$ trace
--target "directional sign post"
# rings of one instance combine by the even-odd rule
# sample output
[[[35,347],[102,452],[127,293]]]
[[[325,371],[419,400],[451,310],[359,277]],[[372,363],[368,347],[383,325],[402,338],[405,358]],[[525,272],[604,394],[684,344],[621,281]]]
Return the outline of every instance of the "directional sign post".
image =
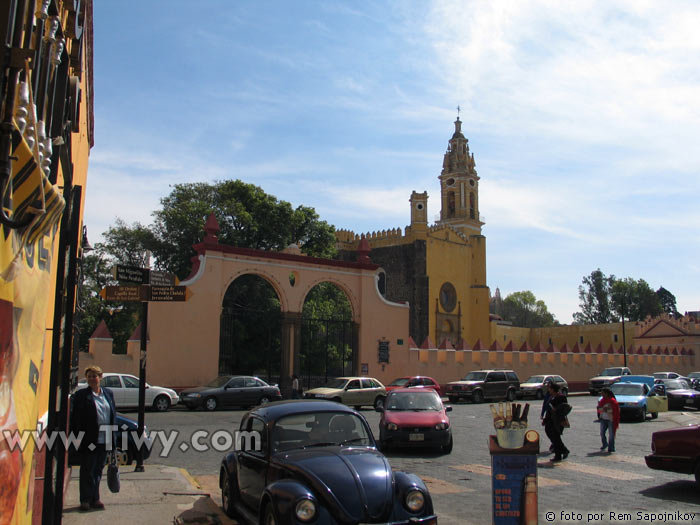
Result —
[[[142,302],[140,347],[139,390],[138,433],[141,437],[144,431],[145,417],[145,395],[146,373],[148,306],[148,302],[182,302],[187,301],[191,293],[185,286],[178,286],[178,279],[173,273],[156,271],[148,269],[121,265],[117,265],[112,268],[112,276],[121,283],[131,283],[117,286],[107,286],[100,291],[100,296],[107,301]],[[144,472],[142,448],[138,448],[135,472]]]

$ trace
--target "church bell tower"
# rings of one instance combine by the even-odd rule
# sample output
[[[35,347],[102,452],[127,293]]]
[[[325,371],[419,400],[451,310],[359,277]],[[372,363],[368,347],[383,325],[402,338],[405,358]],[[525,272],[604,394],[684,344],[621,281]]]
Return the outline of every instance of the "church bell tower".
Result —
[[[462,123],[458,115],[455,123],[455,132],[449,141],[447,150],[444,156],[442,172],[439,177],[441,188],[441,206],[440,219],[436,224],[448,224],[454,227],[466,235],[481,235],[481,229],[484,224],[480,219],[478,199],[478,183],[479,179],[475,166],[474,155],[470,154],[468,142],[461,130]]]

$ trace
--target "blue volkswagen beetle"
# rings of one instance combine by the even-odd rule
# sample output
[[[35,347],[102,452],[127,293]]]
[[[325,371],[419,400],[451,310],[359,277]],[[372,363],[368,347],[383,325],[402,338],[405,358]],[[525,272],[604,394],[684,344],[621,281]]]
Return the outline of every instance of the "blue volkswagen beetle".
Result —
[[[278,524],[356,524],[360,523],[411,524],[437,524],[429,492],[422,480],[414,474],[392,470],[387,459],[377,450],[372,433],[364,417],[351,408],[335,402],[319,400],[295,400],[270,403],[248,412],[242,419],[235,451],[227,454],[222,461],[219,482],[224,510],[228,515],[251,523]]]

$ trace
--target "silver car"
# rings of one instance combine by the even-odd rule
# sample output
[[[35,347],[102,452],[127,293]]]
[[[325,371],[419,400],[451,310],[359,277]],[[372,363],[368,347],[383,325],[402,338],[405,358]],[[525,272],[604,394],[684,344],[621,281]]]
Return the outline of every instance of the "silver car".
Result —
[[[519,397],[534,397],[537,399],[542,399],[547,390],[546,383],[548,382],[552,382],[559,385],[561,391],[565,396],[568,392],[568,382],[559,375],[533,375],[520,384],[520,393]]]

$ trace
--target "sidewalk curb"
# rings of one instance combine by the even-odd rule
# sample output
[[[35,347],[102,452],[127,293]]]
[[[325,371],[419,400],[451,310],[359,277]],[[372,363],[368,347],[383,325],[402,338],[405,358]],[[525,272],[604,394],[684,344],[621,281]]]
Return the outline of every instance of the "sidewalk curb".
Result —
[[[180,472],[185,478],[195,489],[200,490],[202,489],[201,485],[197,482],[193,476],[188,472],[188,470],[182,467],[178,467],[178,468]]]

